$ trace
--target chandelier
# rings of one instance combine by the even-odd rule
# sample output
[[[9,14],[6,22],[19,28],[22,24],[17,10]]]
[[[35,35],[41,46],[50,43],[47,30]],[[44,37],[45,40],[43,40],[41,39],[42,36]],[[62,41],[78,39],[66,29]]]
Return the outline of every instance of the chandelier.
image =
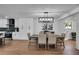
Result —
[[[50,17],[48,16],[48,12],[44,12],[44,16],[42,17],[38,17],[38,22],[47,23],[54,23],[54,17]]]

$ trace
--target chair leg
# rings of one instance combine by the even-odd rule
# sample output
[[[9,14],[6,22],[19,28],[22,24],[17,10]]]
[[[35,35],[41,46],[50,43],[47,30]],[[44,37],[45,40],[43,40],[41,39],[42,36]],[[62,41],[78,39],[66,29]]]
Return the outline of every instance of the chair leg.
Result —
[[[28,41],[28,49],[29,47],[29,39]]]
[[[45,45],[45,50],[46,48],[46,43]]]
[[[63,47],[65,48],[64,41],[63,43]]]
[[[37,41],[36,42],[36,48],[38,48],[38,44],[39,45]]]
[[[28,40],[28,49],[30,45],[31,44],[30,40]]]
[[[48,48],[49,50],[49,46],[48,44]]]
[[[57,48],[56,44],[55,43],[55,48]]]
[[[39,50],[39,46],[40,46],[38,43],[38,48]]]
[[[56,46],[57,49],[57,41],[55,46]]]

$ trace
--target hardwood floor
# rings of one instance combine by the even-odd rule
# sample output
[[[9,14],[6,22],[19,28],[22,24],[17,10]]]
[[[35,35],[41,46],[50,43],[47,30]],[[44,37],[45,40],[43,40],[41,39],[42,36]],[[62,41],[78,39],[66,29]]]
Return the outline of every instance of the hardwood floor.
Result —
[[[31,48],[28,48],[28,44],[27,41],[17,40],[19,41],[15,40],[10,41],[12,40],[7,40],[5,44],[5,46],[0,46],[0,55],[78,55],[79,54],[79,50],[78,52],[75,48],[75,41],[69,40],[65,41],[65,48],[61,47],[55,48],[50,48],[49,50],[45,50],[44,48],[37,49],[35,43],[34,43],[29,47]]]

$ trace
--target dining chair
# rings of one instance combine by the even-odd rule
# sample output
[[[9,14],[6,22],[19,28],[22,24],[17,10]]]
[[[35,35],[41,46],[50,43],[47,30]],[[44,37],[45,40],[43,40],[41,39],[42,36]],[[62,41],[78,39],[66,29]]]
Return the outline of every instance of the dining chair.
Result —
[[[66,33],[65,35],[65,33],[61,33],[61,35],[63,38],[61,41],[63,47],[65,48],[65,46],[64,41]]]
[[[65,38],[65,33],[61,33],[60,37],[57,39],[57,43],[56,46],[63,46],[65,48],[64,40]]]
[[[39,49],[39,45],[44,45],[46,50],[46,34],[39,34],[38,37],[38,47]]]
[[[65,38],[65,33],[61,33],[61,36]]]
[[[28,39],[28,49],[29,47],[31,44],[31,43],[35,43],[35,39],[37,38],[32,38],[30,34],[31,33],[27,33]]]
[[[48,48],[49,50],[49,45],[55,45],[56,48],[56,35],[52,34],[49,34],[48,37]]]

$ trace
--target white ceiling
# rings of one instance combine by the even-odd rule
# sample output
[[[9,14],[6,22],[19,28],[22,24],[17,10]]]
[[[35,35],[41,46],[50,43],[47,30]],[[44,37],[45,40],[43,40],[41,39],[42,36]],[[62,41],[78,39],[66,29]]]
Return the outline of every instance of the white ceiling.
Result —
[[[7,17],[5,16],[10,17],[19,17],[17,18],[22,17],[37,17],[44,16],[44,13],[42,12],[49,12],[49,16],[51,16],[57,19],[58,18],[66,13],[67,13],[76,8],[79,6],[78,4],[63,4],[65,5],[61,4],[0,4],[0,17]]]

